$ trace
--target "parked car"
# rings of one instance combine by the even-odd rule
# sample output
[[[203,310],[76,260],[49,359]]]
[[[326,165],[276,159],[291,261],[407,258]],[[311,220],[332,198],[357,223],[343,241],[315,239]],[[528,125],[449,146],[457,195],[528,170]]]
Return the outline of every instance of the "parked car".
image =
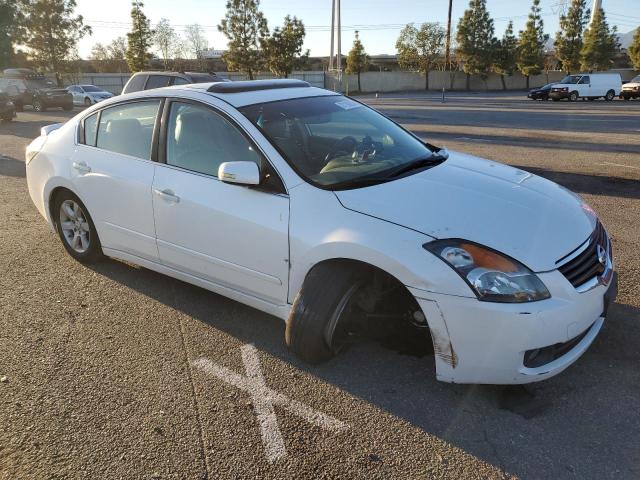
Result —
[[[16,116],[16,112],[14,104],[7,93],[0,91],[0,119],[7,121],[12,121]]]
[[[545,101],[549,99],[549,94],[554,84],[550,83],[538,88],[531,89],[528,94],[528,98],[535,100],[543,100]]]
[[[629,82],[625,83],[622,87],[621,94],[620,92],[620,97],[625,100],[629,100],[633,98],[640,98],[640,75],[634,78]]]
[[[49,108],[56,107],[60,107],[67,111],[73,110],[73,100],[71,95],[65,88],[57,88],[53,82],[42,75],[37,73],[32,70],[23,68],[6,69],[0,77],[0,89],[8,92],[18,111],[21,111],[25,105],[31,105],[35,111],[44,111]]]
[[[327,360],[347,345],[354,332],[371,328],[371,318],[388,318],[415,330],[415,335],[433,342],[437,379],[448,382],[503,384],[536,382],[558,374],[578,359],[598,335],[617,290],[610,237],[594,212],[580,197],[552,182],[513,167],[432,146],[371,108],[352,99],[296,80],[203,84],[141,92],[100,102],[65,123],[46,127],[26,150],[26,177],[31,198],[71,256],[81,262],[95,262],[104,255],[137,264],[224,295],[286,320],[286,343],[300,358],[313,363]]]
[[[589,74],[583,74],[569,75],[552,87],[549,95],[555,102],[564,99],[571,101],[575,101],[579,98],[594,100],[598,98],[603,98],[608,101],[612,100],[620,94],[622,85],[621,75],[617,73],[591,73]]]
[[[98,87],[93,85],[72,85],[67,87],[67,91],[73,95],[73,103],[76,105],[81,105],[88,106],[113,97],[113,94]]]
[[[230,81],[213,73],[181,72],[155,71],[149,72],[137,72],[128,81],[123,90],[123,94],[175,85],[181,85],[197,83],[224,82]]]

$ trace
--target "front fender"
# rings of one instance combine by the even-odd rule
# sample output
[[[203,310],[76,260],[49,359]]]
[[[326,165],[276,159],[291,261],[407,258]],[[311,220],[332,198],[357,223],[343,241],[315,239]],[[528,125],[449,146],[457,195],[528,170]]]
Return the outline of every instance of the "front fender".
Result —
[[[306,184],[291,190],[290,249],[291,261],[289,299],[290,304],[301,288],[307,274],[315,265],[323,261],[335,259],[352,259],[372,265],[390,274],[406,286],[423,291],[470,297],[475,297],[463,280],[442,261],[421,247],[432,238],[419,232],[344,208],[332,192],[321,190]]]

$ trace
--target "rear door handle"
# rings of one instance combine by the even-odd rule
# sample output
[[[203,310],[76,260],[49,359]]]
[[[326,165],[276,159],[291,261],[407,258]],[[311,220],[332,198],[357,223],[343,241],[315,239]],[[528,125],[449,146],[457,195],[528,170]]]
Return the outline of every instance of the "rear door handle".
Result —
[[[175,194],[172,190],[168,189],[161,190],[159,189],[154,189],[154,193],[166,200],[170,202],[179,203],[180,199],[180,197],[176,195]]]
[[[91,167],[90,167],[84,162],[73,162],[72,167],[73,165],[73,168],[82,173],[87,173],[91,172]]]

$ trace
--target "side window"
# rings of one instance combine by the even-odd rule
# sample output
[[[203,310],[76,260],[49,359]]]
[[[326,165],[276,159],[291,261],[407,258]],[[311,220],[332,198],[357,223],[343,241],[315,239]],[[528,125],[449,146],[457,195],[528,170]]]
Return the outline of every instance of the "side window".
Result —
[[[588,76],[583,76],[579,82],[579,84],[590,84],[590,77]]]
[[[173,85],[183,85],[191,83],[187,80],[181,77],[174,77],[174,80]]]
[[[168,86],[171,80],[171,76],[159,75],[150,75],[144,90],[159,88]]]
[[[240,131],[223,117],[210,109],[202,106],[178,102],[172,102],[167,133],[166,160],[167,164],[180,167],[192,171],[217,177],[219,164],[229,161],[251,161],[261,166],[262,158]]]
[[[145,83],[147,79],[147,75],[141,74],[139,75],[134,75],[129,81],[126,85],[123,93],[127,93],[139,91],[143,90]]]
[[[94,146],[96,145],[97,130],[98,124],[97,122],[98,118],[98,112],[84,119],[84,138],[83,142],[85,145]]]
[[[151,158],[151,146],[154,126],[160,103],[158,100],[130,103],[109,108],[102,111],[98,128],[96,146],[99,148],[148,160]]]

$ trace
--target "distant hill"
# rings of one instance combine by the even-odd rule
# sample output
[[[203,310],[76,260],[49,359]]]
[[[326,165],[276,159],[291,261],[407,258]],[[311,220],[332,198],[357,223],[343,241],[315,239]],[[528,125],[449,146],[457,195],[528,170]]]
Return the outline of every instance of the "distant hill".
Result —
[[[635,29],[631,31],[626,33],[619,33],[618,36],[621,47],[626,49],[631,45],[635,33]],[[552,51],[554,47],[555,36],[551,36],[545,45],[547,50]]]
[[[624,34],[619,34],[619,41],[623,49],[624,48],[628,48],[631,44],[632,43],[635,32],[635,30],[633,30],[629,32]]]

